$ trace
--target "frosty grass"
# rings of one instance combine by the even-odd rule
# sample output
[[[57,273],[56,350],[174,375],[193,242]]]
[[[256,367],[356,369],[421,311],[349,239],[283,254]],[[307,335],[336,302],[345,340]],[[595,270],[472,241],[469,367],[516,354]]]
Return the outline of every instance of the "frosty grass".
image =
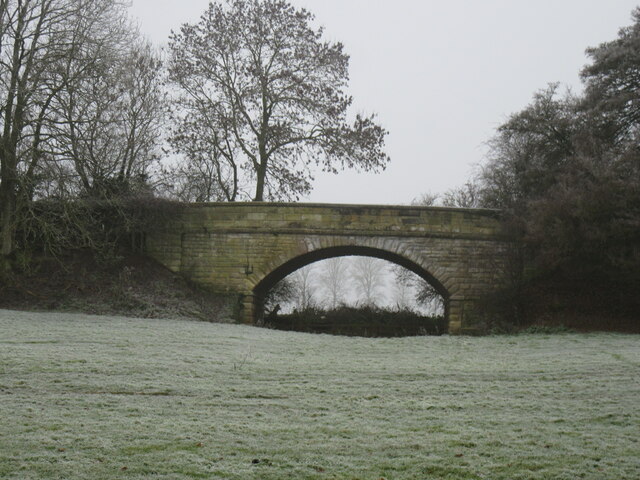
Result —
[[[418,337],[398,339],[349,338],[276,331],[236,325],[0,310],[0,479],[195,479],[390,479],[640,479],[640,336],[611,334],[530,335],[486,337]]]

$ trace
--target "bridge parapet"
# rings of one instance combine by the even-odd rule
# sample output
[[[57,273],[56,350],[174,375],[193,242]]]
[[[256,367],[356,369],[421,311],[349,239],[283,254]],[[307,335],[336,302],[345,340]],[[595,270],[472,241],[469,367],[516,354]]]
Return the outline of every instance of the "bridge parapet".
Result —
[[[499,219],[499,211],[484,209],[462,209],[438,207],[320,204],[244,203],[226,203],[204,204],[190,204],[178,220],[182,230],[205,228],[210,231],[224,231],[302,233],[331,233],[368,234],[385,235],[463,237],[504,237],[503,227]]]

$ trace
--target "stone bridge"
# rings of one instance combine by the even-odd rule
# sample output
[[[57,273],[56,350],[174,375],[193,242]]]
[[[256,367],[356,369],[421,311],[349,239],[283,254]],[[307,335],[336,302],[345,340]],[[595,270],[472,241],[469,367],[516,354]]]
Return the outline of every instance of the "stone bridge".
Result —
[[[475,307],[477,300],[503,285],[509,241],[505,234],[497,211],[489,210],[433,207],[270,203],[185,204],[163,228],[146,234],[146,251],[152,257],[189,280],[214,292],[238,295],[239,302],[237,321],[255,323],[262,314],[262,298],[275,283],[301,267],[321,259],[349,255],[363,255],[384,259],[406,267],[431,283],[445,299],[445,309],[450,333],[473,332],[477,320]]]

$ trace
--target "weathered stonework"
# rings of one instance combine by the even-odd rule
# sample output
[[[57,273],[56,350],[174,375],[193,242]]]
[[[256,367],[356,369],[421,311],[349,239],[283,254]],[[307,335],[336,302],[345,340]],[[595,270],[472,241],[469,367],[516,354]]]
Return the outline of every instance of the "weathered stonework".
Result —
[[[474,330],[474,302],[502,285],[508,241],[496,211],[487,210],[428,207],[250,203],[188,204],[163,229],[146,233],[146,248],[149,255],[195,283],[216,292],[238,295],[242,303],[238,320],[249,323],[256,322],[263,296],[275,283],[300,267],[318,260],[343,255],[367,255],[381,258],[403,265],[431,282],[445,298],[450,333],[462,333]]]

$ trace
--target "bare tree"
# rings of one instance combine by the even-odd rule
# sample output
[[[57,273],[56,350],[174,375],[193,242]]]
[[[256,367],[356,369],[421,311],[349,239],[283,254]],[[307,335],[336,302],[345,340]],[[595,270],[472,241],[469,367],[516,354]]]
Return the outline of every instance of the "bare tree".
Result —
[[[169,142],[175,153],[183,155],[184,159],[168,169],[172,180],[171,184],[175,195],[183,201],[235,201],[244,191],[240,147],[233,130],[233,124],[229,122],[221,106],[198,98],[196,92],[186,95],[178,95],[173,98],[175,109],[172,114],[172,125]]]
[[[6,0],[0,3],[0,95],[2,133],[0,137],[0,221],[1,237],[0,254],[7,257],[14,249],[14,238],[21,165],[31,156],[37,155],[31,148],[31,141],[38,136],[34,122],[47,103],[51,95],[49,66],[66,53],[65,41],[70,18],[78,13],[78,2],[58,0]]]
[[[0,206],[1,253],[4,259],[15,249],[15,232],[27,214],[32,216],[32,200],[39,198],[53,197],[59,200],[96,190],[96,185],[122,184],[131,179],[142,181],[148,165],[156,155],[160,91],[157,60],[150,49],[137,41],[137,34],[126,18],[126,4],[118,0],[8,0],[0,2],[0,126]]]
[[[356,290],[363,302],[367,306],[373,306],[384,302],[384,288],[386,285],[386,277],[387,271],[386,266],[387,262],[373,257],[358,256],[351,261],[350,275],[350,279],[354,282]]]
[[[219,192],[229,199],[236,199],[242,182],[239,178],[240,172],[255,185],[254,201],[298,198],[311,190],[311,165],[315,163],[327,171],[336,172],[340,168],[356,168],[368,171],[378,171],[386,166],[388,158],[383,148],[386,131],[375,123],[375,117],[357,115],[351,125],[347,120],[347,111],[353,99],[345,93],[348,77],[348,59],[341,44],[322,40],[323,30],[312,28],[313,15],[303,9],[297,10],[285,0],[227,0],[223,3],[212,1],[197,25],[186,24],[170,38],[171,61],[169,65],[170,79],[184,94],[175,105],[183,111],[172,141],[175,148],[197,164],[211,162]]]
[[[324,261],[318,277],[318,282],[319,288],[326,300],[324,303],[330,308],[335,309],[341,304],[344,299],[345,288],[348,272],[347,270],[348,264],[344,257],[334,257]]]
[[[440,195],[429,192],[422,194],[411,202],[412,205],[417,206],[432,206],[436,205]]]
[[[313,265],[307,265],[294,272],[291,276],[295,292],[296,309],[303,311],[314,306],[315,300],[314,302],[313,290],[314,278],[313,274],[314,270]]]
[[[294,301],[296,297],[296,285],[290,276],[287,276],[275,284],[267,293],[264,299],[263,305],[264,303],[265,314],[270,315],[277,315],[282,308],[283,304],[286,305]]]
[[[66,86],[54,99],[53,106],[58,119],[54,133],[55,146],[59,160],[70,162],[77,179],[77,189],[84,194],[100,198],[105,198],[134,190],[144,183],[149,169],[159,156],[158,146],[163,117],[163,95],[160,76],[160,62],[150,45],[137,42],[133,33],[124,24],[110,34],[110,43],[94,45],[96,52],[90,56],[95,60],[89,65],[68,63],[66,73],[72,75]],[[70,70],[83,69],[87,75],[74,75]]]
[[[412,309],[415,303],[415,295],[416,275],[409,270],[399,265],[393,265],[391,271],[393,275],[394,281],[393,296],[396,307],[401,310]]]
[[[425,309],[430,315],[438,315],[444,313],[444,299],[442,296],[430,283],[423,279],[418,277],[419,281],[417,287],[416,302]]]
[[[442,314],[444,310],[444,299],[440,293],[428,282],[413,272],[401,266],[394,266],[392,270],[395,282],[395,291],[396,305],[400,308],[417,308],[431,315],[435,315]]]
[[[481,198],[479,185],[472,181],[468,181],[463,186],[451,189],[444,193],[442,197],[442,205],[449,207],[472,208],[477,208],[481,206]]]
[[[204,122],[198,122],[195,117],[189,117],[178,121],[177,126],[170,141],[175,153],[181,153],[185,155],[185,160],[169,166],[164,175],[172,195],[182,201],[191,202],[235,201],[241,192],[239,167],[235,162],[235,153],[232,149],[227,157],[219,146],[220,138],[219,133],[214,131],[209,137],[210,130],[198,134],[205,126]]]

